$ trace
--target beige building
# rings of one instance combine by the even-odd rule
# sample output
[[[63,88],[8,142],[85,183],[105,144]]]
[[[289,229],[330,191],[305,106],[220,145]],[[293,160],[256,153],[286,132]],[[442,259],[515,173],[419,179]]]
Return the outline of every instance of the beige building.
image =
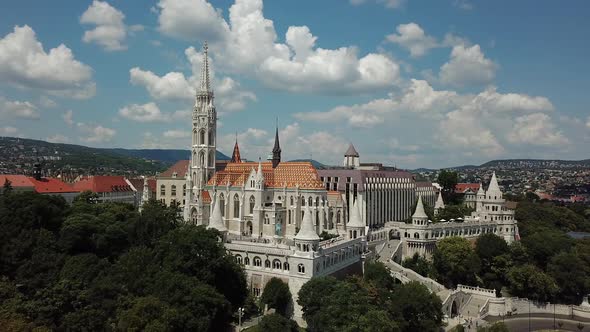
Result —
[[[186,177],[188,169],[189,160],[183,160],[179,161],[164,172],[158,175],[156,179],[156,199],[162,202],[168,206],[174,202],[179,203],[181,208],[183,208],[185,204],[186,184]]]

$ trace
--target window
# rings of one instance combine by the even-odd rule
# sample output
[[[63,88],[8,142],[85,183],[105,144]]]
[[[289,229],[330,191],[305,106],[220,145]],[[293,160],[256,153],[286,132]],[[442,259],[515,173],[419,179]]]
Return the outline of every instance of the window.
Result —
[[[290,198],[290,205],[293,206],[294,204],[294,199],[292,195]]]
[[[308,206],[311,206],[309,207],[313,206],[313,198],[310,196],[308,199]]]
[[[259,297],[261,293],[261,289],[259,288],[252,288],[252,292],[255,297]]]
[[[288,210],[288,220],[287,218],[288,224],[291,224],[292,215],[292,211],[290,210]]]
[[[199,144],[203,145],[204,143],[205,145],[205,131],[203,130],[201,130],[199,134]]]
[[[172,185],[171,188],[171,196],[176,196],[176,185]]]
[[[249,257],[245,257],[244,260],[244,265],[250,265],[250,261]]]
[[[253,261],[253,265],[259,267],[262,265],[262,261],[260,257],[256,256],[257,257],[254,257]]]
[[[252,214],[253,214],[253,210],[255,205],[255,199],[253,195],[252,195],[249,200],[249,213]]]
[[[285,271],[289,271],[289,263],[287,262],[286,261],[283,265],[283,270]]]
[[[213,146],[215,142],[214,141],[214,135],[213,130],[211,130],[209,131],[208,140],[208,145]]]
[[[280,261],[281,260],[276,259],[274,260],[273,261],[273,269],[281,269],[282,265]]]
[[[208,164],[209,167],[214,167],[214,151],[210,151],[209,153]]]
[[[236,260],[238,264],[242,264],[242,257],[239,255],[234,256],[236,257]]]
[[[199,165],[200,167],[204,167],[205,165],[205,155],[203,151],[202,150],[199,154]]]
[[[166,192],[165,185],[161,185],[160,188],[160,194],[161,196],[165,196],[166,194]]]
[[[223,193],[221,193],[219,197],[220,197],[219,200],[220,207],[222,216],[225,216],[225,199]]]
[[[270,260],[266,259],[265,262],[265,268],[269,268],[271,267],[271,263]]]
[[[298,272],[301,273],[305,273],[305,269],[304,265],[300,263],[299,265],[298,263]]]
[[[184,184],[183,187],[183,192],[182,190],[183,196],[186,196],[186,184]]]
[[[240,216],[240,203],[238,194],[236,194],[234,195],[233,204],[233,217],[235,218],[239,218]]]

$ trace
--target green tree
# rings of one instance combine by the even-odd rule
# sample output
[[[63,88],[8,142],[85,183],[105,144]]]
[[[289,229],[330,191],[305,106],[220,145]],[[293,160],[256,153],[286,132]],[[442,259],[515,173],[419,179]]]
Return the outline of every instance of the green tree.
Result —
[[[530,264],[519,266],[514,266],[508,271],[509,290],[512,296],[524,297],[538,301],[551,301],[559,289],[554,279],[535,266]]]
[[[422,284],[413,281],[405,284],[398,285],[394,293],[392,306],[401,313],[404,320],[403,327],[403,331],[436,331],[441,327],[443,318],[442,305],[441,301],[436,294],[432,293]]]
[[[570,304],[580,304],[584,295],[590,293],[590,266],[573,251],[569,252],[562,252],[552,257],[547,267],[547,272],[556,282],[560,289],[557,295],[558,301]]]
[[[296,322],[279,314],[273,314],[265,315],[261,320],[258,326],[258,331],[279,332],[298,332],[298,326]]]
[[[393,290],[395,286],[396,282],[389,271],[385,265],[381,262],[375,261],[377,262],[367,262],[365,265],[364,275],[363,277],[365,281],[372,283],[378,288],[388,290]]]
[[[433,265],[440,281],[448,287],[454,287],[458,284],[476,284],[477,274],[480,270],[480,260],[473,250],[469,241],[460,237],[448,237],[438,242],[433,254]]]
[[[572,246],[573,240],[565,234],[559,231],[547,229],[539,231],[527,236],[522,239],[522,243],[526,248],[527,252],[536,265],[543,269],[545,268],[547,263],[553,255],[562,251],[568,251]]]
[[[12,183],[6,178],[4,183],[3,186],[3,192],[2,190],[3,195],[7,195],[6,196],[11,194],[13,190]]]
[[[443,198],[446,202],[451,203],[455,202],[456,198],[455,193],[455,187],[458,182],[458,173],[454,171],[443,169],[439,171],[437,182],[442,186],[442,190]]]
[[[435,221],[445,220],[448,221],[451,219],[465,218],[463,217],[470,215],[473,209],[462,204],[448,204],[443,208],[439,210],[435,218]]]
[[[432,275],[432,265],[426,258],[416,253],[412,257],[408,257],[402,262],[402,266],[403,266],[412,270],[423,276],[428,277]]]
[[[178,315],[177,311],[173,309],[165,302],[153,296],[149,296],[132,299],[130,309],[122,310],[117,314],[117,326],[118,330],[125,331],[172,331],[172,326],[177,325],[175,320]]]
[[[282,281],[281,279],[272,277],[265,286],[260,299],[261,305],[263,306],[267,305],[269,309],[270,308],[274,308],[276,312],[286,317],[289,317],[292,310],[292,296],[290,292],[288,284]]]

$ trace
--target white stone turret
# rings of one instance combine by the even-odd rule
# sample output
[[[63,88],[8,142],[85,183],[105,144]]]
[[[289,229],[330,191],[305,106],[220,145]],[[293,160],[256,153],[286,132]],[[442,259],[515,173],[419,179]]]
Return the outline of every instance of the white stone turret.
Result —
[[[311,211],[307,204],[304,210],[304,214],[299,231],[294,238],[295,244],[297,248],[297,251],[307,252],[316,251],[320,240],[320,238],[316,232],[312,219],[311,215]]]
[[[207,228],[214,228],[223,233],[228,231],[223,220],[223,217],[221,212],[218,194],[214,195],[213,207],[213,211],[208,224]]]
[[[494,170],[487,192],[486,190],[486,194],[488,200],[497,200],[502,198],[502,193],[499,187],[496,175]]]
[[[437,215],[440,209],[444,209],[445,207],[444,201],[442,197],[442,191],[439,191],[439,194],[436,202],[434,208],[434,214]]]
[[[359,155],[352,143],[350,143],[348,148],[346,152],[345,152],[343,164],[344,167],[352,168],[356,168],[360,166],[360,160]]]
[[[354,200],[354,202],[351,207],[349,211],[349,221],[347,225],[347,231],[349,239],[354,239],[360,236],[365,236],[365,226],[361,219],[360,211],[358,205],[358,200]]]
[[[413,215],[412,216],[412,223],[415,225],[427,226],[428,217],[426,213],[425,212],[422,200],[421,195],[419,195],[415,211]]]

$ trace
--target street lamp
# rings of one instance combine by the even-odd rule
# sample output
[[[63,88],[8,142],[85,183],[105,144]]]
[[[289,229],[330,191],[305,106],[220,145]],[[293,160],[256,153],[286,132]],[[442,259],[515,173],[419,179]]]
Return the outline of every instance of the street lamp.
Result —
[[[238,331],[242,330],[241,329],[241,323],[242,317],[244,313],[244,308],[242,307],[241,306],[238,310],[238,316],[239,320],[238,327]]]

